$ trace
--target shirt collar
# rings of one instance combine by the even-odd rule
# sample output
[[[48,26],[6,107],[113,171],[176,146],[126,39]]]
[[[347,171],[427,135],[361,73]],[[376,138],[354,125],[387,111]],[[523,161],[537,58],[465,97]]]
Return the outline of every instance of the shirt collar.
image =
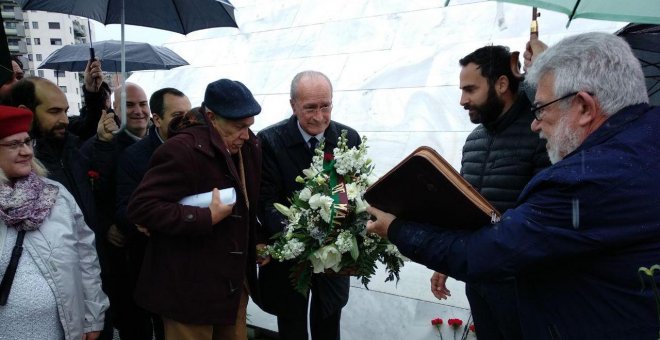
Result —
[[[305,132],[303,128],[301,126],[299,121],[296,121],[298,129],[303,137],[304,140],[307,144],[309,140],[309,139],[313,137],[317,137],[316,138],[319,142],[319,143],[323,141],[324,139],[324,135],[323,133],[313,136]]]

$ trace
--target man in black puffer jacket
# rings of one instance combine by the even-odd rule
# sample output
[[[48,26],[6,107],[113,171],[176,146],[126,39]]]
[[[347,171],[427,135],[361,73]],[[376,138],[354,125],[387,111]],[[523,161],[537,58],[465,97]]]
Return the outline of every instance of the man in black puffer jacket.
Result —
[[[513,75],[510,65],[510,52],[506,46],[486,46],[476,50],[459,61],[462,68],[460,75],[460,86],[462,93],[460,104],[469,112],[470,120],[478,125],[469,135],[463,148],[461,175],[502,213],[507,209],[515,207],[518,196],[531,178],[539,171],[550,165],[544,141],[530,129],[534,117],[530,109],[531,104],[526,95],[519,90],[520,80]],[[466,293],[480,339],[521,339],[522,335],[518,315],[515,291],[515,281],[511,279],[485,282],[467,282]],[[431,280],[434,295],[442,300],[450,293],[445,287],[446,275],[435,272]]]

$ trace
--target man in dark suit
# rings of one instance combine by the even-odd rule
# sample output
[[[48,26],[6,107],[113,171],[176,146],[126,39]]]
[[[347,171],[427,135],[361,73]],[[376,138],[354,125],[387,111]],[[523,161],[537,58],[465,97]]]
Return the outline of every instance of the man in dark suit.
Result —
[[[149,105],[152,111],[154,124],[149,128],[149,133],[139,141],[128,147],[119,155],[116,178],[116,211],[115,216],[118,228],[126,238],[125,243],[127,250],[128,277],[121,278],[130,285],[133,290],[138,278],[147,241],[147,236],[138,232],[136,226],[128,221],[126,214],[126,209],[130,197],[138,186],[147,171],[150,159],[155,150],[167,139],[169,122],[174,118],[183,115],[191,109],[191,104],[188,98],[179,90],[172,88],[163,88],[153,93],[150,98]],[[132,302],[124,313],[131,313],[130,317],[125,318],[130,322],[124,335],[132,339],[142,339],[151,340],[154,334],[157,339],[164,339],[162,322],[159,317],[144,310]]]
[[[343,129],[348,131],[348,146],[352,147],[360,144],[360,137],[354,129],[331,120],[332,102],[332,84],[324,74],[314,71],[305,71],[296,75],[292,81],[290,102],[293,112],[291,117],[259,132],[258,136],[261,140],[263,153],[262,183],[259,210],[260,220],[268,231],[273,234],[282,230],[284,218],[273,206],[274,203],[286,204],[294,191],[301,189],[301,184],[295,182],[295,178],[302,174],[302,170],[310,166],[314,149],[318,143],[325,142],[324,152],[332,152]],[[262,297],[261,306],[264,310],[277,316],[280,339],[288,340],[308,339],[307,316],[309,312],[312,339],[340,339],[340,330],[341,310],[348,300],[349,286],[349,278],[314,274],[312,278],[311,306],[307,297],[300,294],[292,288],[289,277],[292,262],[279,263],[273,260],[269,265],[261,267],[259,277]]]
[[[132,293],[132,287],[126,279],[129,275],[127,262],[128,252],[126,246],[126,237],[117,226],[115,218],[116,176],[117,162],[120,154],[127,148],[146,136],[150,111],[145,91],[139,85],[132,83],[125,83],[126,107],[126,127],[108,141],[97,138],[91,138],[85,142],[81,149],[82,153],[88,156],[92,163],[92,167],[96,169],[105,169],[100,171],[99,188],[96,192],[95,199],[97,207],[101,236],[97,240],[105,251],[105,265],[103,269],[107,284],[106,289],[111,302],[111,314],[114,327],[118,330],[121,338],[132,338],[132,330],[131,308],[133,304]],[[121,89],[116,89],[114,105],[118,115],[121,116],[121,101],[122,93]]]

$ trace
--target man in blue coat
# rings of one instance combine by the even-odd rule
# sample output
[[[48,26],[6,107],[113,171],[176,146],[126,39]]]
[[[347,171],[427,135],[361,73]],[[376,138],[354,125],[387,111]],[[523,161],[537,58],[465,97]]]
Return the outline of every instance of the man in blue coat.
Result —
[[[650,107],[640,64],[625,41],[613,35],[602,33],[587,33],[567,38],[537,57],[526,80],[537,89],[534,105],[535,120],[530,127],[547,141],[547,149],[553,165],[536,175],[521,193],[516,207],[507,211],[495,226],[469,231],[452,229],[452,225],[434,226],[401,220],[388,213],[368,208],[377,221],[368,223],[368,229],[390,239],[404,255],[435,270],[467,282],[516,276],[520,319],[525,339],[656,339],[660,328],[653,290],[643,289],[637,272],[640,267],[648,267],[660,261],[660,182],[656,179],[660,171],[660,139],[656,136],[660,128],[660,108]]]

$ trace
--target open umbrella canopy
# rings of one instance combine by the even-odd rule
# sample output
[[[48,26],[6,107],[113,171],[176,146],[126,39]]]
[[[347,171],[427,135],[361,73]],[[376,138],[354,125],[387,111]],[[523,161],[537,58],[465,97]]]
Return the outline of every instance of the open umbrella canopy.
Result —
[[[117,23],[121,24],[121,39],[122,43],[121,52],[122,65],[121,108],[121,122],[120,131],[125,128],[126,120],[125,83],[124,50],[124,25],[128,24],[162,29],[183,34],[187,34],[193,31],[216,27],[237,27],[233,11],[234,7],[226,0],[85,0],[15,0],[23,10],[31,10],[53,12],[80,16],[95,20],[107,25]]]
[[[660,25],[636,24],[629,24],[616,33],[627,41],[633,50],[633,52],[640,61],[645,77],[650,101],[652,105],[660,105]]]
[[[165,70],[189,64],[184,59],[168,48],[139,42],[125,42],[126,56],[126,71],[153,70]],[[78,44],[74,45],[67,45],[55,51],[46,58],[39,67],[39,69],[52,69],[62,71],[72,71],[83,72],[90,58],[89,53],[89,46],[85,44]],[[109,40],[107,41],[102,41],[94,43],[95,54],[102,62],[103,70],[107,72],[120,72],[121,57],[120,50],[121,41]]]
[[[660,0],[636,0],[632,1],[614,0],[496,0],[499,1],[525,5],[542,8],[563,13],[569,16],[569,22],[576,18],[581,18],[629,22],[656,24],[660,24]]]
[[[31,10],[44,11],[68,14],[85,17],[106,24],[121,24],[122,7],[125,11],[125,24],[135,25],[156,28],[178,33],[185,34],[198,30],[216,27],[238,27],[234,15],[234,7],[227,1],[204,0],[58,0],[16,0],[23,10]]]

